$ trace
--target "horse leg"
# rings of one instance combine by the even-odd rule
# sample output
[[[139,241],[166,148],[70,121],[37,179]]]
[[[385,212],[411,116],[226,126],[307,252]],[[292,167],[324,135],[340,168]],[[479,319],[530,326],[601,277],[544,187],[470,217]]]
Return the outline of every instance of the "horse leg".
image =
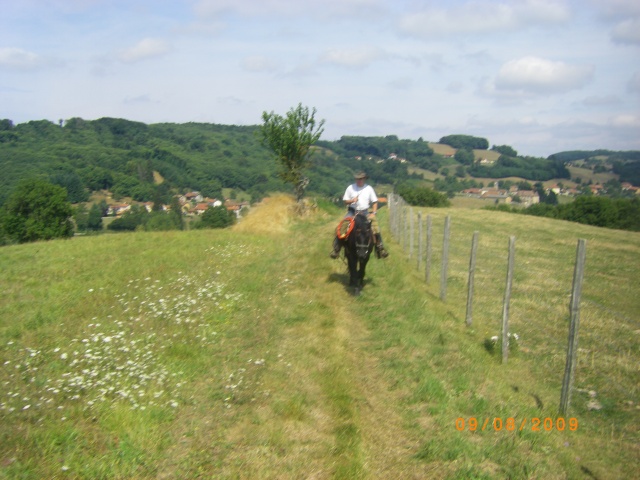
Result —
[[[364,285],[364,278],[368,259],[366,259],[360,261],[359,277],[359,282],[362,288]]]
[[[364,262],[359,258],[356,263],[357,263],[357,269],[355,272],[355,278],[353,282],[352,281],[352,286],[354,286],[354,295],[359,296],[364,285],[364,269],[366,265],[366,262]]]
[[[353,258],[353,256],[349,254],[348,259],[348,266],[350,278],[350,282],[349,285],[352,286],[357,286],[358,275],[357,266],[358,268],[358,263],[357,258]]]

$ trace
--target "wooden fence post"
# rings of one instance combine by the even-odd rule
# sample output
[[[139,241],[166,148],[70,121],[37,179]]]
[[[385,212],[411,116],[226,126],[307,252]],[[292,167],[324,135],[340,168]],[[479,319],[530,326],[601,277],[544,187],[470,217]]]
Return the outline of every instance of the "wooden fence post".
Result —
[[[403,202],[403,209],[402,207],[403,217],[403,235],[402,233],[403,241],[403,252],[406,252],[407,248],[407,209],[406,204],[405,206]]]
[[[441,272],[441,282],[440,297],[442,301],[446,301],[447,285],[448,256],[450,231],[450,216],[446,216],[445,223],[443,241],[442,265]]]
[[[586,240],[579,239],[577,247],[576,258],[571,299],[570,304],[570,321],[566,362],[562,387],[560,406],[560,414],[564,416],[568,411],[570,404],[571,395],[574,379],[575,364],[577,356],[580,301],[584,271],[586,256]]]
[[[394,215],[393,194],[389,194],[387,197],[387,203],[389,211],[388,217],[388,221],[390,232],[391,230],[392,236],[394,233],[394,229],[393,227]]]
[[[472,323],[472,309],[473,299],[474,279],[477,249],[479,233],[478,231],[474,231],[472,241],[469,269],[468,286],[467,306],[466,311],[466,325],[471,327]]]
[[[422,242],[423,232],[422,217],[422,213],[420,210],[418,213],[418,236],[417,259],[417,268],[418,272],[420,270],[420,266],[422,254]]]
[[[502,346],[502,364],[507,363],[509,342],[508,330],[509,328],[509,310],[515,258],[515,243],[516,239],[515,236],[511,236],[509,242],[509,251],[507,275],[506,285],[503,308],[503,313],[501,334]]]
[[[430,283],[431,267],[432,238],[432,220],[431,215],[427,215],[427,241],[426,248],[425,271],[425,280],[428,285]]]
[[[409,241],[409,258],[410,260],[413,256],[414,246],[414,218],[413,209],[411,206],[409,209],[410,220]]]

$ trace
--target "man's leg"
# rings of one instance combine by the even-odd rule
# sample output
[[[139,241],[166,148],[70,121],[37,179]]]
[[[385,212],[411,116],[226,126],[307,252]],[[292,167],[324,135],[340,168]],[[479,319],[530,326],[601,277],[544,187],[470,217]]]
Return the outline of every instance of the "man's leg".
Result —
[[[372,229],[376,238],[376,251],[378,258],[385,258],[389,256],[388,252],[384,248],[380,231],[376,216],[373,216],[371,222]]]

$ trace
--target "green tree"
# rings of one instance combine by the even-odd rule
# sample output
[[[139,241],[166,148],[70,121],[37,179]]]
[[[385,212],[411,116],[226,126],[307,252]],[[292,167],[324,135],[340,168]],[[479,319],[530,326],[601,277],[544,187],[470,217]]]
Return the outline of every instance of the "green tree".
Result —
[[[495,144],[491,149],[503,155],[511,157],[517,157],[518,155],[517,151],[510,146],[506,145],[496,146]]]
[[[87,230],[97,231],[101,231],[103,228],[102,214],[102,210],[99,204],[94,203],[89,211],[87,225]]]
[[[418,206],[441,207],[445,207],[450,205],[450,203],[446,196],[427,187],[413,187],[406,185],[400,185],[397,190],[397,192],[405,201],[411,205]]]
[[[462,148],[457,150],[454,157],[456,161],[463,165],[473,165],[475,160],[474,154],[472,150],[468,148]]]
[[[169,214],[160,211],[156,211],[151,213],[149,218],[145,225],[145,231],[168,231],[177,229]]]
[[[85,204],[80,204],[74,208],[74,218],[76,226],[77,231],[81,232],[85,232],[88,227],[88,221],[89,213],[87,209]]]
[[[233,225],[235,222],[235,215],[227,210],[225,206],[220,206],[216,207],[209,207],[202,215],[200,221],[195,224],[195,228],[201,229],[208,228],[224,228]]]
[[[178,197],[175,196],[171,198],[169,216],[171,218],[172,222],[175,227],[175,229],[182,230],[184,229],[184,222],[182,214],[181,206]]]
[[[67,238],[73,236],[73,225],[70,219],[73,212],[71,205],[68,201],[66,189],[40,179],[28,179],[19,182],[5,205],[5,210],[3,230],[9,241],[20,243],[58,238]]]
[[[135,204],[131,209],[110,223],[107,228],[110,230],[119,231],[136,231],[140,226],[140,229],[144,229],[145,224],[148,222],[150,215],[145,208]]]
[[[86,189],[80,177],[75,173],[58,173],[51,176],[50,181],[54,184],[65,188],[67,192],[68,198],[71,203],[75,203],[86,202],[89,198],[89,193]]]
[[[282,168],[280,175],[282,180],[293,185],[297,201],[301,202],[304,195],[304,191],[308,183],[308,178],[304,176],[305,171],[310,165],[309,156],[310,148],[320,137],[323,131],[324,119],[317,123],[315,119],[316,110],[314,107],[310,113],[309,107],[304,107],[300,104],[295,108],[291,108],[284,118],[273,112],[269,113],[265,111],[262,116],[263,122],[260,132],[263,143],[273,151]]]
[[[443,137],[439,140],[439,143],[446,144],[458,149],[458,148],[479,149],[485,150],[489,148],[489,143],[485,138],[471,136],[469,135],[456,134],[454,135],[450,135]]]

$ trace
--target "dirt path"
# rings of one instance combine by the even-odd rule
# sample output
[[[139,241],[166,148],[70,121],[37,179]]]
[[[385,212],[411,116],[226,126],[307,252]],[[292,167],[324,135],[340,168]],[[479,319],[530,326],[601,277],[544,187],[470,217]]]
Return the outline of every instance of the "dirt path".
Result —
[[[288,328],[284,343],[304,357],[304,351],[314,351],[319,362],[300,375],[314,379],[316,392],[327,400],[322,403],[324,412],[316,417],[324,420],[318,426],[320,430],[333,435],[333,456],[336,460],[332,476],[347,478],[428,478],[424,465],[415,460],[414,456],[420,446],[415,436],[406,428],[402,414],[402,391],[391,389],[391,381],[386,378],[373,349],[366,323],[359,312],[358,302],[366,302],[366,296],[376,294],[365,290],[362,297],[356,299],[345,290],[346,267],[342,261],[332,261],[328,256],[333,222],[329,221],[327,225],[319,227],[311,236],[314,240],[291,250],[287,268],[293,274],[301,273],[294,292],[289,293],[290,297],[318,305],[307,317]]]
[[[363,320],[357,312],[357,305],[350,296],[345,293],[342,284],[333,289],[328,289],[327,294],[333,295],[333,308],[329,314],[336,319],[334,334],[338,340],[336,344],[343,362],[342,368],[348,373],[351,394],[355,401],[354,409],[361,444],[363,475],[368,478],[424,478],[424,466],[419,464],[413,458],[420,445],[410,432],[406,428],[401,414],[402,392],[391,388],[391,383],[382,370],[377,357],[372,353],[370,335]]]
[[[358,304],[374,293],[366,290],[362,297],[356,299],[345,290],[346,266],[342,261],[332,261],[328,256],[333,228],[333,218],[324,222],[315,220],[299,228],[305,232],[273,239],[283,243],[283,261],[279,265],[280,287],[272,311],[263,313],[274,325],[274,338],[269,347],[273,360],[255,382],[248,403],[238,410],[237,421],[226,433],[226,441],[234,447],[225,460],[230,476],[241,465],[244,478],[358,478],[385,479],[438,478],[425,470],[427,466],[414,458],[420,447],[417,435],[406,426],[402,410],[402,391],[391,388],[391,382],[384,374]],[[277,216],[275,229],[289,229],[282,205],[273,203],[264,207],[259,215],[245,223],[246,232],[273,221],[271,212]]]

